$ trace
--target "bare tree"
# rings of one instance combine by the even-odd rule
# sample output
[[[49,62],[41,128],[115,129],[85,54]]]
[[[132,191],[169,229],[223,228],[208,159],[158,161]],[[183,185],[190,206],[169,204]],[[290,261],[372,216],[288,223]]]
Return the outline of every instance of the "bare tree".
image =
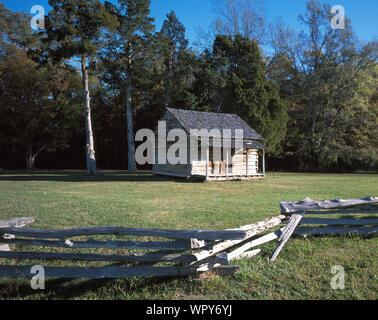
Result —
[[[362,47],[359,46],[349,19],[345,21],[345,30],[333,30],[331,23],[331,6],[316,0],[308,0],[306,12],[298,17],[304,28],[301,32],[295,32],[279,19],[271,27],[271,45],[273,52],[268,64],[267,69],[270,78],[279,83],[281,92],[285,94],[292,120],[288,126],[292,125],[294,130],[300,130],[293,140],[289,141],[288,145],[305,161],[314,169],[318,169],[322,166],[334,164],[341,159],[352,159],[348,152],[354,144],[359,145],[359,156],[369,148],[363,149],[375,138],[368,138],[365,143],[360,142],[363,136],[364,127],[360,125],[364,121],[368,122],[373,117],[362,104],[366,93],[360,87],[365,75],[370,74],[376,60],[376,49],[374,42]],[[366,154],[365,159],[373,153],[369,150]],[[371,130],[365,134],[369,137]],[[295,138],[296,148],[293,143]]]
[[[251,40],[253,40],[260,44],[262,43],[265,36],[265,19],[264,0],[213,0],[214,10],[217,15],[217,19],[215,24],[216,32],[217,33],[233,36],[239,34]]]

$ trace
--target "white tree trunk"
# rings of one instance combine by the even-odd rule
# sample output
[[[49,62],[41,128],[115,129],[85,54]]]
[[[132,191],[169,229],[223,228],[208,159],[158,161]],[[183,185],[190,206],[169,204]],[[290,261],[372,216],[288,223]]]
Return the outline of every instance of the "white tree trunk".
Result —
[[[45,146],[41,147],[37,152],[33,153],[33,146],[29,146],[26,151],[26,169],[29,170],[34,170],[35,168],[35,161],[37,157],[45,148]]]
[[[34,170],[35,168],[35,158],[32,152],[32,150],[28,151],[26,153],[26,169],[29,170]]]
[[[136,173],[137,169],[136,170],[135,151],[134,133],[133,124],[132,103],[132,99],[131,95],[132,91],[131,72],[130,64],[128,65],[127,84],[127,99],[126,106],[127,126],[127,130],[128,152],[128,169],[129,173]]]
[[[85,149],[88,175],[97,175],[98,173],[96,163],[94,146],[94,142],[92,126],[91,115],[90,99],[88,77],[88,70],[86,64],[86,57],[84,54],[81,61],[82,75],[83,88],[84,106],[84,114],[86,134],[86,142]]]

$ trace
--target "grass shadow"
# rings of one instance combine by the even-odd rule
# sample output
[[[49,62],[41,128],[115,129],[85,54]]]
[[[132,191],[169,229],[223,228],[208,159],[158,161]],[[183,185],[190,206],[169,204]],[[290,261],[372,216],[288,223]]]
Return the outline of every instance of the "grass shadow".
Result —
[[[51,299],[66,300],[77,298],[92,292],[94,296],[98,294],[99,290],[109,291],[113,291],[113,295],[118,293],[114,291],[116,286],[122,285],[122,292],[137,292],[141,291],[145,288],[154,285],[168,284],[173,281],[180,279],[184,280],[189,278],[187,276],[177,277],[144,278],[110,279],[47,279],[45,283],[45,289],[35,290],[32,289],[29,281],[24,278],[20,281],[6,283],[0,284],[0,299],[16,299],[20,297],[33,299],[40,299],[47,300]]]
[[[35,182],[39,181],[44,182],[158,182],[165,182],[186,183],[186,179],[164,176],[154,175],[152,172],[148,171],[139,172],[135,174],[130,174],[124,171],[113,171],[103,172],[96,176],[89,176],[83,171],[35,171],[31,172],[23,171],[0,171],[0,181],[25,182]]]

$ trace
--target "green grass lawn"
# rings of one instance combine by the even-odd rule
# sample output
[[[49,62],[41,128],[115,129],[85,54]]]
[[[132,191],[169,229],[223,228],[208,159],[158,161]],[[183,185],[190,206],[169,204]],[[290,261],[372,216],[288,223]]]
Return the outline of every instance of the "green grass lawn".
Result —
[[[279,214],[279,201],[297,201],[307,197],[319,200],[339,198],[347,199],[378,195],[378,174],[311,174],[283,173],[269,174],[265,180],[242,182],[190,183],[180,180],[154,176],[146,171],[133,176],[122,172],[104,172],[99,177],[87,177],[84,172],[36,172],[32,174],[17,172],[0,172],[0,220],[18,217],[34,217],[36,221],[31,228],[54,229],[103,226],[119,226],[188,229],[225,229],[253,223]],[[73,280],[51,279],[46,282],[46,289],[42,291],[32,291],[29,279],[0,279],[0,299],[201,299],[378,299],[377,265],[378,255],[378,241],[376,237],[341,236],[307,239],[291,238],[274,264],[266,261],[276,246],[276,242],[262,246],[262,254],[252,259],[243,259],[237,262],[241,267],[241,273],[230,277],[220,277],[214,276],[200,280],[189,278],[178,279],[172,278],[166,279],[137,278],[113,280]],[[344,290],[333,290],[330,285],[333,275],[330,268],[335,265],[343,266],[346,273]],[[0,258],[0,264],[17,263]]]

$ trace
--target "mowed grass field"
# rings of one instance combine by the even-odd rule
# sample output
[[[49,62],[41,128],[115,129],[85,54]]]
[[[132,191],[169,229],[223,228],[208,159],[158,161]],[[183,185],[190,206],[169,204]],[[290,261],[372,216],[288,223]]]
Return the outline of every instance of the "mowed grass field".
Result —
[[[154,176],[149,172],[141,172],[135,175],[119,172],[106,171],[97,177],[89,177],[83,172],[38,172],[30,173],[2,171],[0,175],[0,220],[18,217],[34,217],[36,221],[29,227],[45,229],[60,229],[86,227],[113,226],[185,229],[217,229],[234,228],[280,214],[279,201],[297,201],[307,197],[318,200],[340,198],[347,199],[378,195],[378,174],[326,174],[270,173],[265,180],[241,182],[188,183],[182,180]],[[377,237],[347,236],[313,238],[309,239],[291,238],[275,262],[266,261],[278,243],[274,242],[262,246],[262,254],[252,259],[243,259],[234,264],[241,265],[241,273],[228,277],[210,276],[203,279],[185,278],[166,278],[162,279],[138,278],[111,280],[79,280],[47,279],[45,290],[33,291],[30,286],[30,279],[0,279],[0,299],[199,299],[378,299],[378,241]],[[339,264],[345,269],[345,290],[332,290],[330,283],[333,275],[330,268]],[[33,262],[0,259],[0,264],[33,264]],[[83,262],[71,262],[71,266],[84,266]]]

